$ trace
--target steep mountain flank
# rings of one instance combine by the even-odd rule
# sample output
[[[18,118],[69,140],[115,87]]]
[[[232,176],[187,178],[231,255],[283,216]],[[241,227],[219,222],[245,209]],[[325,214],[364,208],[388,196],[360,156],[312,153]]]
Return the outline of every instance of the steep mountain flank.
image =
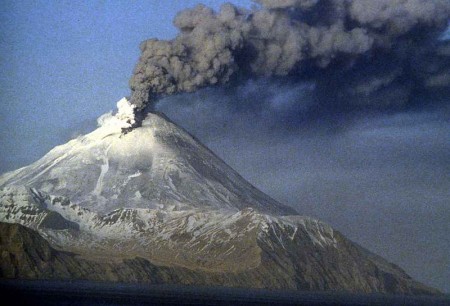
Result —
[[[0,224],[1,278],[78,279],[129,282],[187,284],[279,289],[322,290],[419,294],[433,294],[438,292],[412,280],[403,270],[353,243],[329,226],[319,221],[298,215],[293,209],[279,203],[255,188],[193,137],[160,114],[149,114],[140,127],[124,133],[117,117],[104,118],[103,125],[93,132],[57,147],[34,164],[0,176],[0,221],[5,223]]]

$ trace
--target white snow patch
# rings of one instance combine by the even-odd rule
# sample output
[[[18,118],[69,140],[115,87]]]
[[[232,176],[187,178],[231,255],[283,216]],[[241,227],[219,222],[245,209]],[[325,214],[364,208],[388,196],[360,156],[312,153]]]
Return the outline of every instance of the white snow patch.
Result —
[[[136,191],[134,195],[134,199],[137,200],[138,200],[142,199],[142,195],[141,195],[140,191]]]
[[[142,172],[138,171],[136,173],[128,176],[129,179],[138,177],[142,175]]]
[[[106,174],[109,170],[109,163],[108,152],[112,145],[111,143],[107,148],[102,158],[104,162],[105,163],[101,165],[101,172],[97,181],[96,187],[95,188],[93,192],[93,194],[97,196],[101,196],[101,194],[103,187],[103,180]]]
[[[69,155],[66,153],[61,156],[55,159],[50,165],[46,166],[44,170],[43,170],[39,173],[29,182],[30,184],[36,181],[37,181],[38,178],[49,171],[51,169],[56,166],[59,162],[66,158]],[[16,181],[12,181],[11,184],[14,184],[15,182]]]
[[[195,226],[196,221],[194,216],[189,216],[187,220],[186,231],[190,232],[191,231],[194,229],[194,224]]]

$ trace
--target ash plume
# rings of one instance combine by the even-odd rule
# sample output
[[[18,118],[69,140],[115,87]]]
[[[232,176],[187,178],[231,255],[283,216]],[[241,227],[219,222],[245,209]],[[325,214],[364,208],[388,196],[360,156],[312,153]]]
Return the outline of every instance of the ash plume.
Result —
[[[131,101],[137,112],[153,108],[159,97],[184,92],[191,92],[203,87],[227,83],[231,81],[261,77],[283,77],[316,83],[316,103],[322,107],[386,109],[402,107],[409,104],[413,95],[430,90],[447,91],[450,86],[450,43],[438,39],[450,21],[450,1],[446,0],[255,0],[256,6],[251,10],[242,9],[228,3],[223,5],[218,12],[202,5],[182,11],[175,16],[174,24],[180,31],[174,40],[149,39],[141,44],[141,55],[130,81]]]

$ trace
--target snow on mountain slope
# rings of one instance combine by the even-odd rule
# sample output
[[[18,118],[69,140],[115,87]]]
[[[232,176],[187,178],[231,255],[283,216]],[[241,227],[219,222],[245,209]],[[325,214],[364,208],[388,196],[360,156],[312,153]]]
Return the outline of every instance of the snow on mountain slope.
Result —
[[[197,210],[167,211],[163,209],[120,209],[101,215],[72,203],[64,197],[52,196],[36,190],[22,187],[5,187],[0,189],[0,221],[21,224],[38,231],[54,248],[76,254],[75,260],[84,262],[79,268],[74,262],[70,267],[72,278],[91,279],[92,275],[86,268],[106,264],[106,272],[100,269],[95,280],[118,280],[118,276],[110,273],[119,273],[122,281],[136,280],[135,269],[128,271],[127,264],[140,263],[139,271],[149,271],[147,276],[138,274],[141,281],[149,281],[155,273],[169,270],[176,277],[166,282],[180,282],[189,284],[239,286],[265,288],[314,290],[343,290],[357,292],[384,292],[429,294],[437,292],[414,281],[402,270],[345,239],[341,234],[325,224],[311,218],[298,216],[273,216],[260,213],[250,208],[235,212],[220,210]],[[65,267],[53,267],[51,261],[44,264],[55,276],[68,274]],[[4,262],[6,271],[20,271],[23,267],[14,265],[14,261]],[[6,249],[8,253],[13,252],[14,257],[22,258],[23,254],[16,254],[17,249]],[[38,278],[49,277],[48,271],[41,275],[34,269]],[[32,246],[24,246],[25,250],[32,252]],[[0,249],[4,247],[0,238]]]
[[[433,293],[437,292],[414,281],[401,269],[351,242],[329,226],[317,220],[300,216],[292,209],[277,202],[255,188],[193,137],[160,114],[150,113],[139,128],[128,129],[135,121],[127,99],[118,102],[119,113],[115,115],[107,114],[99,119],[100,127],[94,131],[55,148],[41,159],[28,166],[0,176],[0,222],[18,223],[36,231],[61,253],[65,262],[71,262],[70,271],[65,266],[53,261],[50,255],[38,270],[14,260],[4,261],[6,271],[19,271],[27,266],[37,278],[69,276],[78,279],[92,279],[91,269],[98,271],[98,280],[149,281],[159,272],[166,281],[202,285],[218,285],[288,289],[340,290],[367,292],[416,293]],[[31,246],[12,247],[0,238],[0,247],[9,258],[23,258],[36,255]],[[10,227],[2,224],[8,234]]]
[[[239,211],[209,210],[196,209],[176,211],[168,211],[161,209],[118,209],[103,215],[96,213],[72,203],[67,198],[49,195],[31,188],[17,187],[0,188],[0,220],[11,223],[18,223],[39,231],[47,238],[64,249],[84,253],[85,245],[91,245],[89,253],[105,254],[114,249],[122,254],[128,253],[163,262],[185,266],[194,266],[215,269],[225,265],[227,269],[238,270],[257,265],[253,261],[257,256],[251,257],[243,250],[255,248],[258,239],[264,240],[264,236],[273,228],[276,228],[276,243],[284,247],[284,239],[294,240],[301,231],[313,245],[336,247],[336,242],[331,227],[310,218],[298,216],[276,217],[259,213],[250,208]],[[197,263],[198,257],[202,257],[202,263]]]
[[[141,127],[124,134],[122,130],[126,125],[116,117],[102,118],[104,124],[92,133],[80,137],[53,149],[41,159],[31,165],[6,174],[0,177],[0,187],[8,185],[25,186],[43,191],[53,195],[66,196],[74,203],[98,212],[104,213],[120,208],[163,208],[167,210],[174,210],[194,208],[207,208],[235,210],[251,207],[262,212],[278,214],[297,214],[294,210],[275,201],[255,188],[215,155],[186,132],[161,115],[150,113]]]

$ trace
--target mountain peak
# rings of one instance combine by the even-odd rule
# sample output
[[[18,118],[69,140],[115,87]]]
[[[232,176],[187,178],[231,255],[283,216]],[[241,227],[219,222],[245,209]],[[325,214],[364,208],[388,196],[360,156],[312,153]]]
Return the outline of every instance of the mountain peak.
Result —
[[[9,258],[25,258],[25,261],[5,261],[0,268],[0,277],[75,278],[98,280],[157,282],[227,286],[246,286],[258,288],[311,290],[344,290],[356,292],[378,292],[432,294],[436,291],[412,280],[404,271],[354,244],[327,225],[311,218],[299,216],[294,210],[277,202],[254,187],[191,135],[161,114],[150,113],[135,126],[134,110],[125,98],[118,102],[119,111],[101,116],[97,130],[57,147],[31,165],[0,176],[0,222],[17,223],[37,231],[40,235],[22,228],[0,223],[0,230],[14,241],[25,241],[26,248],[17,248],[15,243],[0,244],[0,250]],[[51,257],[38,255],[45,251],[53,253]]]
[[[98,119],[99,127],[88,135],[81,136],[55,148],[38,161],[28,166],[6,174],[0,177],[0,185],[22,185],[55,195],[67,197],[84,207],[105,213],[120,208],[161,208],[169,210],[181,210],[193,208],[236,210],[251,207],[263,213],[270,213],[279,215],[296,214],[294,210],[275,201],[251,185],[212,152],[187,132],[160,114],[150,112],[140,126],[123,133],[123,129],[129,128],[133,123],[133,109],[125,98],[118,102],[118,111],[116,115],[106,114]]]

